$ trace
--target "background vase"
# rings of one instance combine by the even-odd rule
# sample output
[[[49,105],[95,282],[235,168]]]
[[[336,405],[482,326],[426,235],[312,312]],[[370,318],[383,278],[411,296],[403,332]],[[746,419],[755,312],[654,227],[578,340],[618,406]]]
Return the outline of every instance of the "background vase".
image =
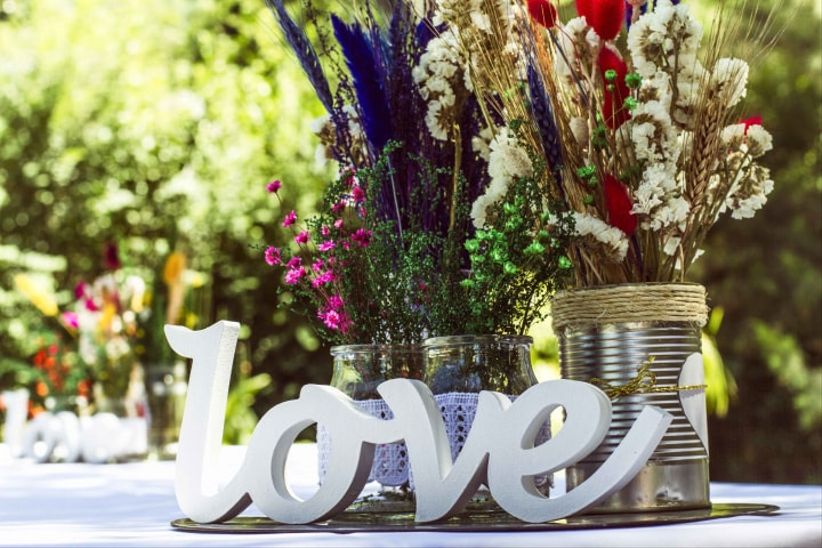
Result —
[[[172,459],[176,457],[177,446],[187,390],[187,378],[186,363],[179,361],[173,364],[157,364],[148,368],[146,387],[148,406],[149,433],[148,437],[149,451],[153,458],[164,459]]]
[[[95,382],[93,386],[94,408],[96,415],[109,415],[117,418],[117,423],[110,421],[112,425],[107,427],[111,436],[116,436],[116,440],[111,441],[112,447],[107,449],[111,454],[113,460],[121,460],[144,457],[148,452],[148,407],[146,399],[143,368],[138,364],[133,364],[127,371],[127,378],[123,392],[121,379],[116,382]],[[116,389],[114,393],[107,393],[107,389]],[[98,424],[104,424],[97,419]]]
[[[710,506],[709,486],[707,422],[701,349],[701,329],[707,318],[704,287],[693,284],[640,284],[603,287],[557,294],[553,304],[554,329],[559,339],[561,372],[564,378],[585,381],[599,379],[613,386],[622,386],[637,377],[639,367],[647,364],[654,375],[657,388],[670,387],[663,391],[625,395],[612,400],[612,421],[603,443],[587,457],[567,470],[567,489],[572,489],[587,479],[608,458],[646,405],[654,405],[672,414],[674,419],[646,465],[628,485],[591,511],[612,513],[699,508]]]

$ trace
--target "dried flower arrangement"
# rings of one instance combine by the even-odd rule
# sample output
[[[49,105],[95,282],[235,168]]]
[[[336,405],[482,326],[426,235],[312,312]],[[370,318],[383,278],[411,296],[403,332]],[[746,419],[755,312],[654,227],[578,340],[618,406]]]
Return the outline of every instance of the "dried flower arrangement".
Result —
[[[548,165],[535,154],[523,154],[516,145],[522,138],[519,123],[498,122],[493,133],[485,122],[493,114],[473,90],[464,60],[453,60],[455,48],[438,26],[418,17],[412,4],[397,2],[384,14],[367,3],[355,11],[352,24],[331,16],[335,46],[309,4],[304,12],[317,33],[318,50],[277,0],[269,0],[269,5],[327,113],[316,129],[324,147],[324,155],[339,165],[339,179],[327,189],[321,214],[302,222],[294,210],[283,216],[280,226],[294,232],[288,246],[268,246],[264,260],[281,270],[288,294],[280,297],[317,321],[320,335],[335,343],[417,343],[425,337],[463,333],[522,333],[539,314],[554,289],[570,271],[571,261],[565,254],[572,218],[543,197],[542,184]],[[487,44],[497,58],[512,57],[505,44]],[[272,181],[267,189],[278,198],[283,183]],[[479,231],[471,221],[471,215],[484,217]],[[333,94],[326,73],[329,68],[336,84]],[[480,212],[477,201],[488,205]]]
[[[772,139],[757,117],[741,119],[740,103],[746,94],[749,65],[740,59],[723,56],[742,29],[758,28],[758,36],[747,35],[739,42],[757,44],[760,50],[748,52],[752,60],[773,42],[772,20],[754,27],[743,17],[731,18],[727,6],[719,7],[706,47],[700,48],[704,32],[685,4],[668,0],[576,0],[578,16],[561,25],[556,7],[550,0],[529,0],[525,8],[516,3],[476,0],[465,10],[451,0],[439,0],[428,23],[441,31],[438,39],[451,45],[446,61],[455,64],[483,107],[485,125],[481,133],[491,135],[516,125],[520,133],[517,141],[493,139],[491,151],[504,150],[513,181],[528,173],[525,157],[544,158],[548,169],[540,182],[545,196],[572,214],[575,236],[569,250],[578,287],[623,283],[679,281],[699,254],[707,233],[721,215],[729,213],[736,219],[749,218],[763,206],[774,184],[759,158],[772,148]],[[488,193],[473,204],[472,216],[477,228],[485,224],[490,204],[498,215],[497,198],[505,196],[508,187],[492,185]],[[496,55],[500,48],[510,55],[506,59]]]

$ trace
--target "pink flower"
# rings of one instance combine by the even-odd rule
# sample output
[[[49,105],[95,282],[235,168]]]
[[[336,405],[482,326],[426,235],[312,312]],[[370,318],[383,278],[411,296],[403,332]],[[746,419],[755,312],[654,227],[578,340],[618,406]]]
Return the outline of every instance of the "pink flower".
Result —
[[[364,206],[360,206],[359,209],[359,215],[361,218],[365,218],[367,214],[367,210]]]
[[[319,311],[318,312],[318,318],[323,321],[324,325],[329,329],[342,332],[343,333],[347,332],[350,326],[350,322],[344,312],[332,309],[324,309]]]
[[[306,276],[306,270],[302,267],[301,267],[288,270],[285,275],[284,280],[287,285],[294,285],[298,283],[302,277]]]
[[[343,307],[344,303],[342,298],[338,295],[331,295],[327,301],[327,305],[328,309],[339,310]]]
[[[326,225],[322,225],[320,231],[321,235],[326,238],[331,234],[330,228]]]
[[[363,202],[365,198],[365,193],[359,185],[352,186],[352,197],[355,203],[359,204]]]
[[[282,263],[281,253],[280,249],[273,246],[268,246],[264,253],[264,257],[265,261],[268,265],[273,266],[278,265]]]
[[[291,210],[286,216],[282,222],[282,227],[287,228],[291,226],[295,223],[297,219],[297,215],[295,211]]]
[[[79,329],[79,317],[77,313],[69,311],[62,313],[62,319],[65,325],[71,328],[75,329]]]
[[[336,203],[332,206],[331,210],[333,214],[337,215],[343,211],[347,205],[343,202],[341,201]]]
[[[89,298],[85,298],[84,304],[87,311],[96,312],[100,310],[98,306],[96,304],[93,299]]]
[[[302,261],[301,257],[294,256],[285,264],[286,268],[291,269],[295,269],[301,266],[302,262]]]
[[[282,185],[281,181],[277,179],[270,182],[266,185],[266,188],[269,193],[277,193],[282,186]]]
[[[319,251],[323,252],[327,252],[332,250],[336,247],[336,243],[332,240],[326,240],[328,241],[323,241],[318,247]]]
[[[350,238],[357,243],[362,247],[367,247],[370,243],[372,235],[372,231],[362,228],[358,228]]]
[[[317,315],[323,322],[325,326],[332,330],[338,330],[341,324],[342,318],[341,314],[339,312],[332,310],[321,312]]]
[[[297,244],[305,244],[309,241],[310,237],[310,235],[308,231],[303,230],[294,239]]]
[[[325,266],[325,262],[321,259],[317,259],[312,265],[311,269],[315,272],[320,272]]]
[[[86,296],[89,288],[88,284],[82,281],[76,284],[74,290],[74,294],[76,299],[80,299]]]
[[[312,285],[315,289],[334,281],[335,277],[331,270],[327,270],[318,276],[312,281]]]
[[[334,223],[334,227],[339,230],[343,228],[344,224],[344,223],[343,219],[337,219]]]

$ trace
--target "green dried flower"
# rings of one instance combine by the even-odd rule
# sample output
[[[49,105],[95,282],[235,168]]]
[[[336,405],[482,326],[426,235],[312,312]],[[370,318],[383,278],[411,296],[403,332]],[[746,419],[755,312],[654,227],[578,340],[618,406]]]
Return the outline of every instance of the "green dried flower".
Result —
[[[517,274],[518,270],[517,266],[513,263],[509,261],[504,264],[503,269],[506,274],[512,275]]]
[[[573,265],[571,261],[568,257],[563,255],[558,258],[558,264],[560,268],[566,270],[572,268]]]
[[[613,82],[617,77],[617,73],[616,70],[612,69],[607,69],[604,74],[605,80],[609,82]]]
[[[595,166],[591,165],[587,165],[577,169],[577,175],[583,179],[587,179],[596,176],[596,170]]]
[[[545,246],[538,242],[539,241],[534,241],[523,250],[526,255],[537,255],[542,254],[545,250]]]
[[[464,245],[466,250],[470,253],[476,253],[479,249],[480,245],[478,241],[475,239],[470,239],[466,241]]]
[[[637,89],[641,86],[642,78],[639,74],[635,72],[630,72],[632,73],[627,74],[625,78],[625,82],[628,87],[632,89]]]
[[[493,261],[497,263],[504,263],[508,258],[507,254],[504,249],[502,249],[499,247],[495,247],[491,252],[490,256]]]

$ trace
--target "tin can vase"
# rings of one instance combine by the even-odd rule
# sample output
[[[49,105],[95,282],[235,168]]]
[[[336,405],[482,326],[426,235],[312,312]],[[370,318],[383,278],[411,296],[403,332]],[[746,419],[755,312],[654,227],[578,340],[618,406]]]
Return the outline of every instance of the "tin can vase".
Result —
[[[330,385],[357,401],[361,410],[381,419],[392,419],[393,413],[377,391],[377,387],[384,381],[397,378],[422,379],[422,356],[420,347],[413,345],[381,345],[359,344],[332,347],[333,371]],[[388,511],[392,506],[382,503],[392,497],[392,488],[407,490],[409,479],[409,464],[405,443],[391,443],[377,446],[369,479],[380,483],[384,487],[379,499],[381,504],[368,509],[372,511]],[[320,424],[317,433],[319,475],[321,483],[326,475],[327,458],[332,443],[329,432]],[[394,497],[413,510],[413,503],[400,493],[393,493]]]
[[[567,487],[570,491],[591,476],[615,449],[645,406],[654,405],[673,415],[673,421],[647,463],[630,483],[589,511],[593,513],[621,513],[694,509],[710,506],[708,444],[704,376],[701,348],[701,329],[708,319],[705,288],[696,284],[648,283],[607,286],[558,293],[552,303],[553,326],[559,341],[562,378],[597,383],[612,398],[612,418],[610,427],[601,445],[585,458],[566,471]]]

